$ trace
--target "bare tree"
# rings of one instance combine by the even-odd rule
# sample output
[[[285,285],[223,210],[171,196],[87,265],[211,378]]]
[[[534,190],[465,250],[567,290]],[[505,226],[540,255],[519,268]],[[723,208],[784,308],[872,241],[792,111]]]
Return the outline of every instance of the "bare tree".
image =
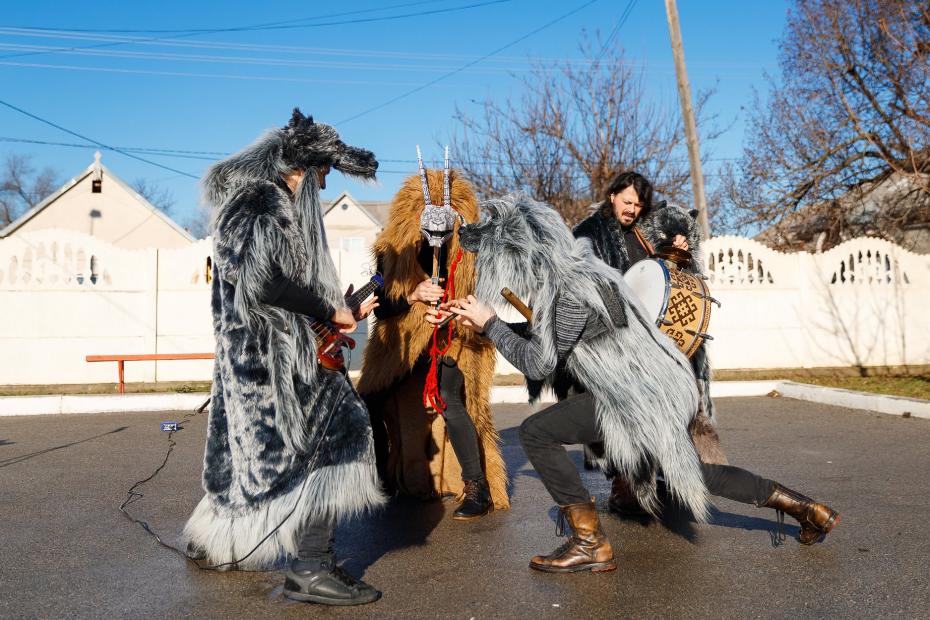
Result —
[[[58,185],[56,172],[48,167],[38,172],[33,168],[31,156],[20,154],[9,154],[4,161],[2,171],[0,171],[0,227],[8,225],[23,213],[40,202],[54,191]]]
[[[140,177],[135,179],[131,184],[132,189],[154,206],[169,215],[176,202],[174,195],[170,190],[153,183],[144,178]]]
[[[456,156],[481,195],[496,195],[519,189],[554,205],[571,225],[586,215],[590,203],[601,200],[612,178],[621,170],[634,169],[651,179],[662,196],[685,205],[691,202],[691,189],[683,126],[675,98],[660,103],[646,97],[644,72],[627,61],[621,47],[604,49],[595,36],[595,42],[580,44],[582,59],[545,64],[540,60],[523,80],[523,95],[515,100],[485,99],[476,118],[457,107],[455,115],[461,129],[451,140]],[[698,93],[696,111],[706,144],[721,133],[710,126],[704,107],[712,92]]]
[[[790,11],[780,53],[780,77],[771,79],[766,102],[756,94],[749,120],[743,155],[725,174],[724,196],[733,222],[749,231],[772,225],[770,239],[783,246],[816,235],[823,249],[862,232],[900,238],[900,231],[919,222],[930,224],[930,77],[930,4],[905,0],[797,0]]]
[[[188,219],[185,227],[191,235],[198,239],[204,238],[212,233],[212,221],[211,223],[212,211],[210,205],[206,203],[201,203],[196,210]]]

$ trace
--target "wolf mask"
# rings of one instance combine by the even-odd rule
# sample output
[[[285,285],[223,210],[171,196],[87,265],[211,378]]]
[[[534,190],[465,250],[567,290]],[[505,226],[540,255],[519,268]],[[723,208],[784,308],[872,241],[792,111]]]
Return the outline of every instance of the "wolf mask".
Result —
[[[283,136],[282,158],[291,168],[303,170],[324,168],[328,165],[345,174],[368,179],[374,179],[378,164],[372,151],[346,145],[332,126],[315,122],[312,117],[305,116],[296,107],[288,124],[282,128]]]

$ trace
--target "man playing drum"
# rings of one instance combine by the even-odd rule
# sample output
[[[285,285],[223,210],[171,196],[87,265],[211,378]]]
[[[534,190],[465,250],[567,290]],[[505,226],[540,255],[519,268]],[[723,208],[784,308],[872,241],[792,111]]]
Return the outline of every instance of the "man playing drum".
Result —
[[[684,251],[694,249],[690,270],[700,278],[702,274],[700,245],[701,236],[695,219],[696,211],[687,212],[683,209],[662,202],[653,207],[653,186],[642,174],[626,170],[617,175],[607,189],[605,199],[590,216],[577,225],[573,231],[576,238],[585,237],[591,240],[595,254],[610,266],[624,273],[635,263],[652,257],[658,248],[671,246]],[[713,406],[709,393],[710,369],[705,346],[702,342],[691,358],[701,398],[701,407],[690,427],[691,435],[701,461],[701,468],[709,492],[714,495],[787,513],[801,523],[800,542],[811,545],[831,530],[839,521],[839,513],[805,496],[746,470],[728,465],[720,446],[713,417]],[[609,506],[612,511],[622,514],[644,515],[643,511],[624,476],[614,474]]]

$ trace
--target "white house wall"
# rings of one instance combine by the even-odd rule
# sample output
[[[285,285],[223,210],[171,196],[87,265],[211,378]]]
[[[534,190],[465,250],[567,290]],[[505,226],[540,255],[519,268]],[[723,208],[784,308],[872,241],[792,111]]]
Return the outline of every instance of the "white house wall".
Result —
[[[107,241],[123,249],[162,248],[182,248],[191,242],[157,214],[140,202],[138,198],[103,171],[101,193],[92,193],[92,174],[86,176],[21,226],[12,236],[53,228],[60,228],[88,234],[103,241]],[[90,218],[91,211],[99,211],[99,217]]]
[[[69,230],[42,230],[20,233],[0,242],[0,347],[4,360],[0,373],[0,384],[54,384],[116,382],[116,363],[86,363],[86,354],[213,352],[208,261],[212,252],[209,238],[176,250],[125,250]],[[822,255],[778,253],[745,238],[719,237],[706,242],[711,292],[723,304],[712,313],[710,354],[716,369],[821,367],[930,364],[930,257],[907,252],[887,242],[867,238],[852,240]],[[177,381],[210,380],[211,361],[127,362],[126,381]],[[368,250],[347,253],[335,247],[331,253],[345,285],[367,282]],[[498,363],[499,373],[512,370],[508,364]]]
[[[342,239],[347,238],[359,239],[363,250],[368,251],[381,229],[360,207],[351,200],[343,199],[324,215],[324,225],[327,232],[327,238],[331,248],[342,248]],[[344,210],[342,204],[348,205]]]

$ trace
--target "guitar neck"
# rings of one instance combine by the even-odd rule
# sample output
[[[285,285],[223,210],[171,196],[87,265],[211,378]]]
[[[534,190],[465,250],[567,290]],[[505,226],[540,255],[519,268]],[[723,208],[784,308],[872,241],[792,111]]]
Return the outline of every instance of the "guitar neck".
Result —
[[[368,283],[356,291],[346,299],[346,304],[348,308],[354,311],[379,287],[383,285],[383,280],[380,275],[375,274]]]

